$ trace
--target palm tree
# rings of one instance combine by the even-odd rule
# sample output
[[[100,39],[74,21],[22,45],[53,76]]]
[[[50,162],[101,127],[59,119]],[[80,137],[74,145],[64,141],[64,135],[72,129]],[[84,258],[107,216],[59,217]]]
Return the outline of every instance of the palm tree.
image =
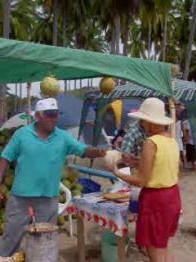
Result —
[[[144,41],[145,45],[145,47],[147,50],[147,58],[149,59],[151,58],[152,44],[153,41],[152,36],[157,30],[157,26],[159,18],[158,19],[158,14],[156,9],[155,2],[152,0],[143,0],[141,6],[140,11],[141,27],[141,41]]]
[[[10,20],[11,4],[11,0],[4,0],[3,3],[3,37],[9,39],[10,29]],[[7,116],[6,109],[6,92],[7,90],[6,85],[1,85],[0,88],[0,123],[1,124],[3,123]]]
[[[191,63],[189,71],[189,79],[192,80],[196,81],[196,51],[192,51],[192,56]]]
[[[167,38],[167,28],[168,18],[169,12],[172,6],[172,1],[170,0],[163,0],[165,1],[158,0],[154,0],[157,10],[159,10],[161,22],[162,28],[162,48],[161,53],[162,61],[165,61],[166,56]]]
[[[193,3],[192,10],[193,8],[192,16],[193,16],[191,25],[191,29],[190,29],[188,45],[187,50],[187,54],[185,63],[184,78],[186,80],[187,80],[189,72],[189,68],[191,60],[192,48],[193,43],[195,34],[196,24],[196,1],[194,0]]]
[[[4,0],[3,3],[4,12],[3,25],[3,36],[4,38],[8,38],[9,40],[10,28],[10,21],[11,5],[11,0]]]
[[[31,37],[33,33],[35,25],[37,21],[37,15],[36,11],[37,7],[37,3],[35,1],[29,0],[23,1],[25,0],[19,0],[12,3],[11,8],[12,15],[11,16],[11,37],[20,40],[31,40]]]
[[[67,15],[68,9],[67,11],[68,7],[68,0],[64,0],[62,10],[62,39],[63,37],[62,44],[63,46],[67,46],[66,45],[67,40],[66,42],[67,34],[66,36],[67,27]]]
[[[59,1],[57,0],[53,0],[53,45],[57,46],[55,45],[57,45],[58,35],[58,25],[59,9]]]
[[[123,55],[126,56],[128,55],[128,43],[130,39],[130,28],[133,22],[135,16],[138,14],[140,5],[140,1],[138,0],[131,1],[127,0],[129,1],[124,1],[124,7],[121,14],[121,37],[123,45]]]
[[[129,37],[129,29],[130,23],[132,16],[132,14],[135,14],[138,8],[139,2],[138,0],[120,0],[122,1],[114,0],[107,0],[102,3],[99,2],[101,1],[96,1],[96,13],[99,18],[99,21],[101,29],[105,32],[105,40],[110,43],[111,51],[111,53],[119,53],[119,46],[121,37],[124,45],[124,50],[123,52],[126,56],[127,52],[127,45]]]

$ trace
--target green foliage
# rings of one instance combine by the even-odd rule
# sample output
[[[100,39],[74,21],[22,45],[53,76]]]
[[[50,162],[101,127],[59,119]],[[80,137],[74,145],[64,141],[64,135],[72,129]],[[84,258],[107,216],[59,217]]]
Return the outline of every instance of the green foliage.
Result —
[[[60,227],[64,225],[65,221],[65,219],[63,215],[59,215],[57,219],[57,225]]]
[[[129,55],[139,57],[161,60],[163,55],[163,51],[164,19],[167,18],[166,47],[166,62],[179,63],[183,69],[186,57],[186,50],[190,28],[191,8],[194,0],[144,0],[140,1],[134,0],[121,0],[123,1],[111,0],[102,1],[94,0],[88,0],[58,1],[57,10],[54,10],[53,0],[17,0],[12,2],[11,7],[11,38],[33,41],[48,44],[52,44],[53,40],[54,20],[54,15],[58,14],[57,33],[57,40],[58,45],[104,52],[109,52],[115,31],[115,19],[117,15],[120,17],[120,33],[122,42]],[[2,36],[3,28],[3,10],[2,1],[0,1],[0,33]]]
[[[67,163],[66,163],[62,172],[61,177],[61,183],[72,192],[72,196],[76,196],[81,194],[83,187],[82,185],[81,185],[77,182],[78,180],[79,173],[76,171],[67,167]],[[64,226],[64,224],[67,219],[65,215],[59,215],[58,218],[57,225],[61,227],[62,226]],[[59,202],[61,203],[65,203],[66,199],[65,194],[63,191],[60,191],[59,198]]]
[[[6,176],[4,180],[4,183],[7,188],[10,189],[11,189],[11,187],[13,183],[13,174],[10,174],[6,175]]]

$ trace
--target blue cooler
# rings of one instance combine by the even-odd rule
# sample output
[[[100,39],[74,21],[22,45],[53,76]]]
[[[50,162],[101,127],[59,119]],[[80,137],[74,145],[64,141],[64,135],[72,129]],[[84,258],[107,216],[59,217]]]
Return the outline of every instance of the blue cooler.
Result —
[[[102,186],[91,179],[87,178],[78,178],[78,183],[79,183],[83,186],[82,193],[86,194],[87,193],[100,192],[101,187]]]

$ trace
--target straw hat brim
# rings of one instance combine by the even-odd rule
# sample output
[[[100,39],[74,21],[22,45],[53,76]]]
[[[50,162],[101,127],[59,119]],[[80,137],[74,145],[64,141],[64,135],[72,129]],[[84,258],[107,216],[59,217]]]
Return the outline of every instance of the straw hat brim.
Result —
[[[153,118],[146,114],[139,111],[136,112],[130,113],[128,113],[129,118],[130,117],[132,117],[137,119],[141,119],[154,124],[163,125],[170,125],[175,121],[172,118],[164,116],[157,118]]]

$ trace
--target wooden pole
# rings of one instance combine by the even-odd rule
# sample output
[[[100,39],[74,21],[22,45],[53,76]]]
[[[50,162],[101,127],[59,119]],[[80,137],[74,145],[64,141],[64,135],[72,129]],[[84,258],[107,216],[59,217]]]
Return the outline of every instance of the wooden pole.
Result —
[[[85,245],[84,228],[84,222],[82,217],[78,215],[77,216],[77,240],[78,256],[78,262],[85,262]]]
[[[123,237],[119,237],[118,235],[117,240],[118,256],[118,262],[125,262],[126,255],[125,254],[125,238]]]
[[[176,133],[176,114],[175,103],[175,99],[172,97],[170,97],[169,100],[169,107],[171,116],[174,121],[172,125],[171,126],[171,131],[170,129],[172,137],[175,137]],[[180,70],[179,65],[175,64],[172,64],[171,67],[171,74],[173,79],[178,75]],[[175,80],[173,80],[172,83],[172,89],[174,89]]]
[[[170,129],[171,133],[171,136],[174,137],[175,137],[176,131],[176,113],[174,100],[171,96],[171,98],[169,98],[169,107],[172,119],[174,120],[173,124],[171,126],[171,131]]]
[[[18,105],[18,98],[17,94],[18,86],[16,82],[15,87],[15,91],[14,104],[14,113],[17,113]]]
[[[27,85],[27,101],[28,109],[27,107],[28,116],[27,123],[28,125],[31,121],[31,94],[30,96],[31,88],[31,83],[28,82]]]
[[[169,100],[169,107],[171,116],[174,121],[172,125],[171,126],[171,131],[170,129],[171,133],[171,136],[174,137],[175,137],[176,133],[176,114],[175,103],[175,99],[172,97],[170,97]],[[172,87],[174,90],[174,81],[176,80],[172,81]]]

